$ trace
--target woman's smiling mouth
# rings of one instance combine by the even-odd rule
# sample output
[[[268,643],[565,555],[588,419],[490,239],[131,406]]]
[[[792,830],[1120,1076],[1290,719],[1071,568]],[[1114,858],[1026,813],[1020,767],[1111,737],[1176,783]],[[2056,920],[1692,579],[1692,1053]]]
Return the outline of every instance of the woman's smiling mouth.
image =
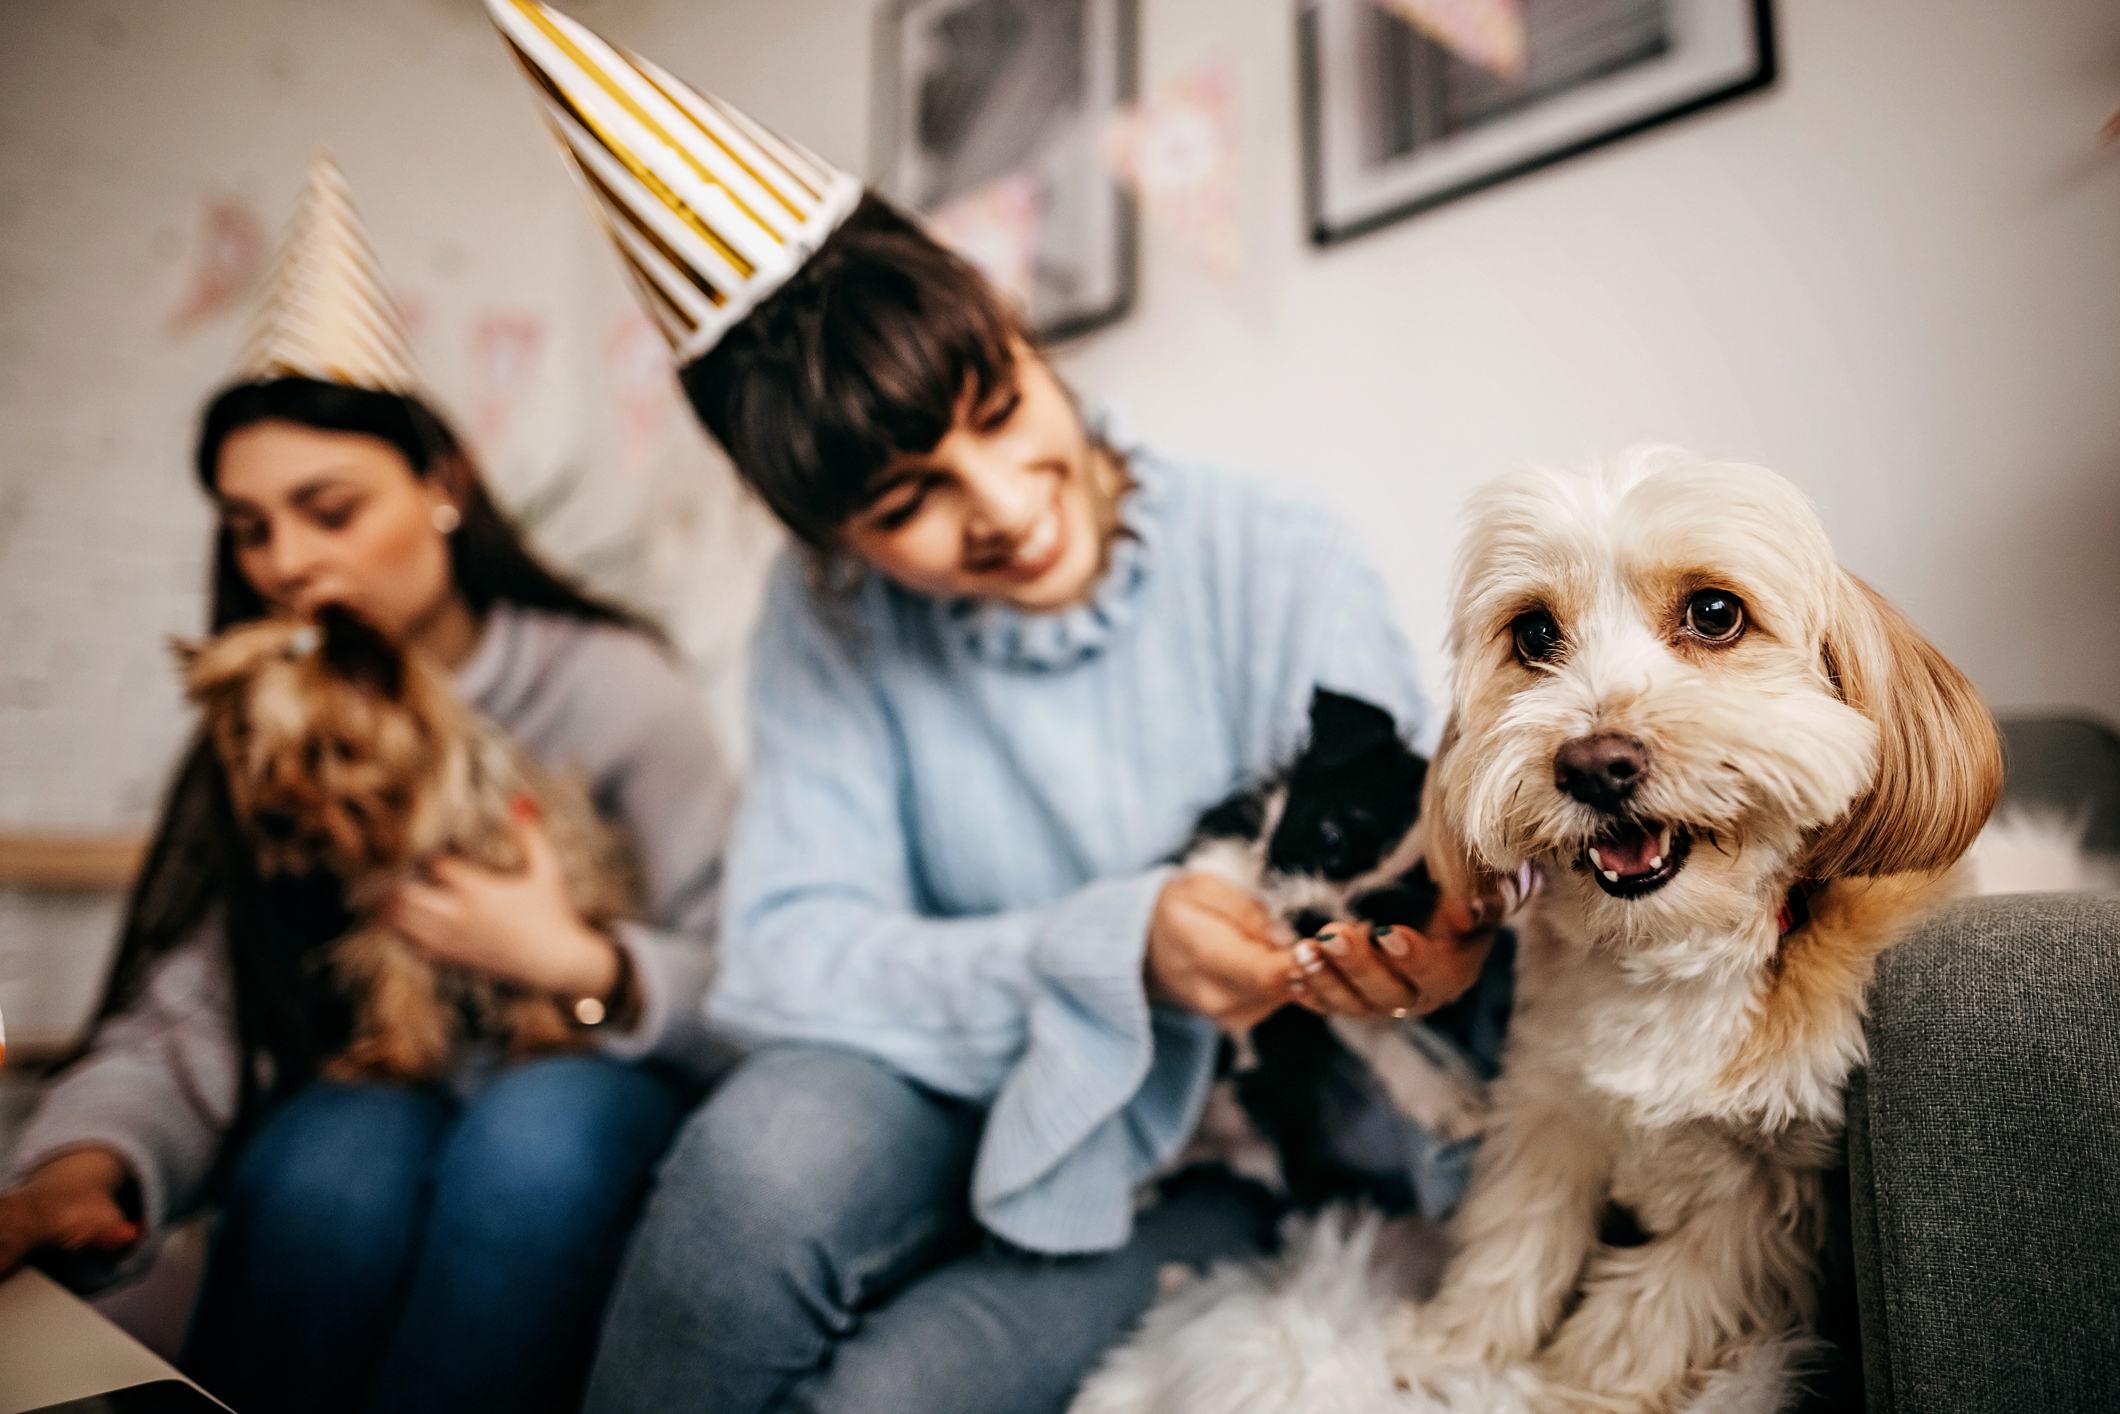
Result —
[[[1065,514],[1060,500],[1057,496],[1024,535],[1015,542],[1007,558],[992,564],[985,573],[1019,584],[1036,581],[1052,570],[1066,553],[1067,545]]]

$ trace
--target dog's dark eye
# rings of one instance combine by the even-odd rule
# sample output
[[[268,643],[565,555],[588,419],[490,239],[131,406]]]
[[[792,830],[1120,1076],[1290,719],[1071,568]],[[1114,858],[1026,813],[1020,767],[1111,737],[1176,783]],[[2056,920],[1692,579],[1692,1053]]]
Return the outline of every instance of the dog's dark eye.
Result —
[[[1745,623],[1743,603],[1734,594],[1718,589],[1704,589],[1693,594],[1685,607],[1685,627],[1696,637],[1707,642],[1720,644],[1732,642],[1742,633]]]
[[[1546,662],[1557,656],[1563,645],[1561,633],[1551,614],[1543,609],[1521,613],[1511,624],[1516,653],[1525,662]]]

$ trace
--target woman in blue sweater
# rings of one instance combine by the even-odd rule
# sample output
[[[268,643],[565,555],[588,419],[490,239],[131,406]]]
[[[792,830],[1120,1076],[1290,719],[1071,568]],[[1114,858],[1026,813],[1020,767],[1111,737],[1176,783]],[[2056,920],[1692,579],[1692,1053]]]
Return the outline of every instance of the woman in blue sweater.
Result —
[[[1429,935],[1358,930],[1320,945],[1328,965],[1306,976],[1260,903],[1231,885],[1169,867],[1201,810],[1293,756],[1317,685],[1376,701],[1416,734],[1425,716],[1409,648],[1390,623],[1385,589],[1333,519],[1235,480],[1115,447],[1094,432],[1002,302],[976,274],[841,171],[534,0],[487,0],[677,360],[692,406],[799,543],[775,569],[753,649],[754,757],[724,876],[723,967],[709,1015],[763,1044],[682,1128],[620,1270],[586,1399],[588,1410],[1050,1411],[1063,1406],[1086,1369],[1153,1299],[1162,1267],[1255,1251],[1270,1238],[1270,1207],[1229,1179],[1157,1182],[1198,1123],[1221,1041],[1291,1003],[1365,1017],[1433,1010],[1470,986],[1486,949],[1462,907],[1445,902]]]
[[[802,544],[775,568],[754,647],[755,757],[729,856],[716,1018],[768,1042],[681,1132],[621,1273],[591,1386],[589,1409],[1052,1410],[1153,1297],[1160,1267],[1250,1251],[1268,1239],[1265,1217],[1235,1184],[1194,1184],[1144,1210],[1136,1197],[1187,1141],[1212,1078],[1218,1041],[1291,1002],[1369,1017],[1445,1004],[1473,980],[1483,947],[1462,927],[1350,946],[1307,982],[1257,902],[1227,884],[1168,866],[1201,809],[1293,756],[1317,684],[1382,703],[1414,734],[1425,712],[1410,650],[1390,621],[1387,592],[1341,523],[1248,483],[1107,444],[977,275],[870,198],[807,263],[684,375],[701,416]]]

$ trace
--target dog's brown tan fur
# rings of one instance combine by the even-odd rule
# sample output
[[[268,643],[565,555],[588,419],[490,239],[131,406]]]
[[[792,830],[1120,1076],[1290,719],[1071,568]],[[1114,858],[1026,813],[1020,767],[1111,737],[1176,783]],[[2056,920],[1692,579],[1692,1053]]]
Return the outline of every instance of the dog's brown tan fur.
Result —
[[[1641,447],[1580,473],[1530,468],[1499,479],[1474,498],[1452,606],[1452,716],[1427,774],[1420,819],[1431,877],[1458,897],[1492,896],[1524,864],[1539,870],[1546,887],[1517,917],[1512,1015],[1471,1185],[1451,1224],[1456,1246],[1432,1301],[1384,1303],[1344,1276],[1374,1237],[1321,1225],[1304,1250],[1262,1276],[1235,1267],[1180,1292],[1085,1389],[1072,1414],[1723,1414],[1788,1407],[1814,1343],[1817,1263],[1827,1221],[1824,1175],[1840,1150],[1846,1078],[1866,1057],[1861,1012],[1878,957],[1960,880],[1957,864],[1992,809],[2003,779],[1999,737],[1973,686],[1900,613],[1838,564],[1817,513],[1795,487],[1767,470]]]
[[[394,887],[443,854],[509,873],[525,866],[510,813],[517,799],[532,800],[558,855],[571,902],[586,923],[599,928],[635,914],[635,893],[623,850],[578,786],[538,769],[492,724],[461,702],[443,673],[416,654],[403,653],[348,611],[332,608],[314,626],[276,618],[237,626],[204,645],[178,645],[187,687],[225,772],[234,812],[252,843],[260,874],[302,874],[321,868],[339,875],[359,922],[332,947],[331,966],[357,1012],[352,1041],[325,1069],[336,1078],[423,1080],[443,1072],[466,1031],[501,1040],[516,1057],[579,1048],[584,1042],[557,999],[432,959],[372,914]]]
[[[2001,785],[2000,741],[1972,685],[1887,602],[1837,564],[1816,513],[1790,484],[1759,468],[1702,462],[1674,449],[1638,449],[1579,475],[1531,468],[1494,482],[1475,502],[1452,619],[1457,661],[1451,741],[1430,771],[1424,816],[1443,877],[1471,883],[1530,859],[1549,885],[1522,927],[1510,1045],[1474,1184],[1454,1223],[1461,1247],[1433,1304],[1401,1313],[1395,1367],[1411,1383],[1438,1384],[1453,1370],[1516,1371],[1531,1409],[1660,1414],[1703,1392],[1712,1377],[1743,1368],[1788,1391],[1770,1353],[1809,1325],[1824,1210],[1821,1178],[1840,1137],[1843,1082],[1863,1057],[1862,1008],[1877,959],[1931,904],[1961,885],[1953,869],[1989,814]],[[1570,786],[1569,750],[1596,741],[1621,742],[1631,767],[1622,803]],[[1645,1241],[1615,1248],[1600,1241],[1600,1212],[1608,1202],[1631,1213]],[[1731,632],[1692,627],[1693,598],[1738,605]]]

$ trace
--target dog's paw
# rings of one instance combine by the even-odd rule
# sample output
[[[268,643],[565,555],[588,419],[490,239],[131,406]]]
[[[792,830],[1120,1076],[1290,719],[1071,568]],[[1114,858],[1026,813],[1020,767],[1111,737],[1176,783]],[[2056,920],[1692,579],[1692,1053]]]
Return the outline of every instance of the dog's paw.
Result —
[[[405,1044],[402,1038],[387,1036],[358,1037],[339,1055],[326,1062],[321,1068],[324,1078],[351,1083],[418,1083],[438,1079],[448,1055],[447,1051]]]
[[[514,1061],[589,1050],[594,1043],[592,1034],[570,1023],[570,1017],[549,996],[512,997],[500,1007],[499,1027],[508,1037],[508,1055]]]
[[[387,1067],[378,1057],[355,1047],[325,1062],[321,1068],[322,1078],[342,1083],[355,1083],[400,1082],[410,1078]]]
[[[1408,1304],[1395,1316],[1388,1352],[1391,1369],[1401,1389],[1433,1389],[1439,1381],[1508,1364],[1508,1354],[1483,1334],[1478,1326],[1450,1322],[1440,1310]]]

